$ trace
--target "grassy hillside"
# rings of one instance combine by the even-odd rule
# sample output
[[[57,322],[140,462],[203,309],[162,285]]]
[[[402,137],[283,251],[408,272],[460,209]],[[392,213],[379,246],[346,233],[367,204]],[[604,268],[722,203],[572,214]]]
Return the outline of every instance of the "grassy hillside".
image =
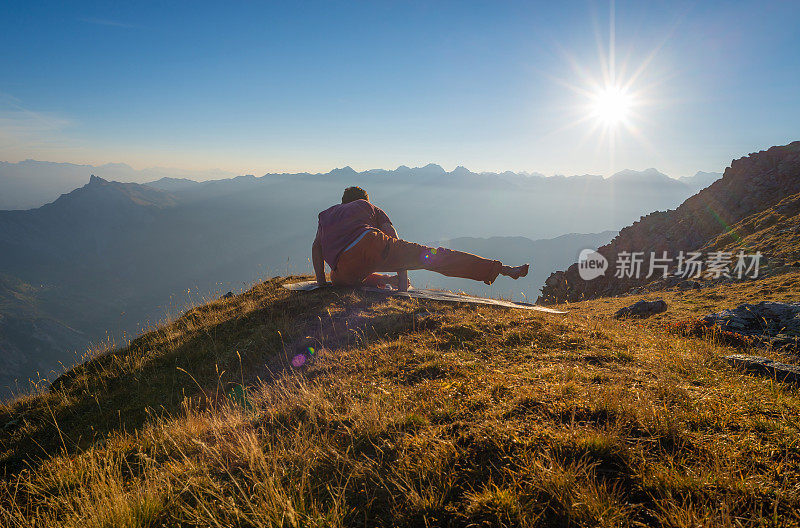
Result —
[[[791,265],[800,260],[800,192],[784,199],[775,206],[748,217],[732,226],[723,234],[713,239],[700,250],[705,253],[713,251],[725,251],[734,253],[740,250],[753,253],[759,251],[767,255],[770,261],[767,265],[768,269],[780,271],[781,265]]]
[[[233,298],[214,301],[140,337],[128,347],[100,354],[56,381],[56,388],[0,407],[0,515],[8,526],[673,526],[800,526],[800,393],[797,388],[735,372],[720,357],[735,351],[711,340],[676,336],[664,324],[729,306],[746,299],[797,299],[799,272],[760,281],[693,292],[666,292],[670,310],[648,322],[620,322],[608,317],[617,306],[637,300],[638,296],[573,304],[567,317],[482,306],[461,306],[386,298],[346,291],[288,292],[276,278]],[[301,369],[289,365],[301,352],[308,361]],[[776,352],[759,350],[759,354],[780,357]]]

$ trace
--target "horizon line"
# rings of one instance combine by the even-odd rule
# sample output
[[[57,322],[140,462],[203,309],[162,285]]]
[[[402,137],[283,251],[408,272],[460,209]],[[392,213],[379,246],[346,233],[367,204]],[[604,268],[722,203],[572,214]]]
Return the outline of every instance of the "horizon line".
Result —
[[[641,173],[654,171],[676,181],[697,176],[699,174],[718,174],[722,175],[725,171],[708,171],[698,170],[693,174],[678,177],[672,176],[652,166],[644,169],[638,169],[624,168],[611,174],[597,173],[568,174],[560,173],[546,174],[542,172],[524,170],[484,171],[476,172],[462,165],[456,165],[453,169],[448,171],[439,163],[431,162],[424,165],[414,167],[404,164],[399,165],[393,169],[376,167],[358,170],[349,165],[333,168],[325,172],[304,170],[293,172],[287,170],[279,171],[267,171],[258,176],[253,172],[243,172],[239,173],[217,167],[211,168],[191,169],[153,165],[142,168],[137,168],[125,162],[109,162],[96,165],[86,162],[82,163],[34,159],[33,157],[17,161],[0,160],[1,164],[18,165],[26,162],[45,163],[60,165],[70,165],[95,169],[101,169],[108,166],[120,166],[139,173],[162,171],[170,171],[188,173],[184,176],[162,176],[168,178],[184,179],[199,182],[210,181],[216,181],[245,176],[252,176],[258,178],[273,175],[323,175],[338,171],[349,169],[358,174],[383,171],[388,172],[395,172],[403,168],[414,170],[422,169],[433,166],[441,169],[446,174],[451,174],[460,169],[464,169],[471,174],[478,175],[501,175],[509,173],[517,176],[550,178],[599,177],[607,179],[625,172],[634,172]],[[229,176],[216,179],[194,180],[189,176],[199,173],[214,173],[215,171]]]

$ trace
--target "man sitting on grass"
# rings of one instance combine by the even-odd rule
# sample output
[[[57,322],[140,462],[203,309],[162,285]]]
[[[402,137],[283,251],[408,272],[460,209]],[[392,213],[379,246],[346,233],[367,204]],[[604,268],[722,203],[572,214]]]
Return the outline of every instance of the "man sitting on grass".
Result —
[[[370,203],[368,194],[359,187],[349,187],[344,191],[341,204],[335,205],[320,213],[317,233],[312,248],[312,259],[318,285],[326,285],[324,262],[331,267],[331,282],[335,285],[356,286],[365,285],[383,287],[389,284],[402,291],[406,291],[409,285],[407,270],[425,269],[448,276],[483,281],[487,284],[492,284],[499,274],[516,279],[528,275],[529,264],[513,267],[503,265],[500,261],[486,259],[469,253],[442,248],[433,248],[400,239],[389,218],[384,211]],[[397,272],[394,277],[374,272]]]

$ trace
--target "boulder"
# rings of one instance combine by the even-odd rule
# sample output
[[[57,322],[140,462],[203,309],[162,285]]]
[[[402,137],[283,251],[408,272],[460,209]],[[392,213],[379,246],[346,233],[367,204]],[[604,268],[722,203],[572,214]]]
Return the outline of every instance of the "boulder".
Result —
[[[793,365],[777,362],[770,359],[756,356],[740,355],[725,356],[726,361],[730,364],[747,372],[770,377],[782,382],[793,383],[800,383],[800,367]]]
[[[704,323],[717,326],[723,330],[737,330],[741,333],[748,335],[754,335],[786,333],[800,337],[800,303],[786,303],[763,301],[755,304],[745,303],[734,308],[711,314],[701,319]]]
[[[715,327],[723,331],[735,333],[744,336],[755,338],[756,342],[782,348],[799,348],[800,340],[800,303],[786,303],[763,301],[755,304],[745,303],[734,308],[711,314],[700,320],[706,327]]]
[[[640,318],[646,318],[656,314],[661,313],[667,310],[667,303],[662,299],[659,299],[651,301],[641,300],[629,306],[624,307],[616,312],[614,316],[616,318],[625,318],[629,317]]]

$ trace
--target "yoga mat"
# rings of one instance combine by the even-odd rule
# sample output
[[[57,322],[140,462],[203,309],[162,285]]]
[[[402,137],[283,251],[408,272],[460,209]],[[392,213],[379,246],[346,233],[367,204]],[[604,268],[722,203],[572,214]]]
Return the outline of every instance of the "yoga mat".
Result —
[[[399,297],[415,298],[457,303],[482,304],[512,308],[532,310],[555,314],[566,314],[567,312],[539,306],[529,303],[508,301],[472,296],[455,294],[450,292],[432,289],[411,289],[406,292],[368,287],[362,287],[361,290]],[[312,281],[282,284],[284,288],[294,291],[311,291],[319,288],[318,282]]]

